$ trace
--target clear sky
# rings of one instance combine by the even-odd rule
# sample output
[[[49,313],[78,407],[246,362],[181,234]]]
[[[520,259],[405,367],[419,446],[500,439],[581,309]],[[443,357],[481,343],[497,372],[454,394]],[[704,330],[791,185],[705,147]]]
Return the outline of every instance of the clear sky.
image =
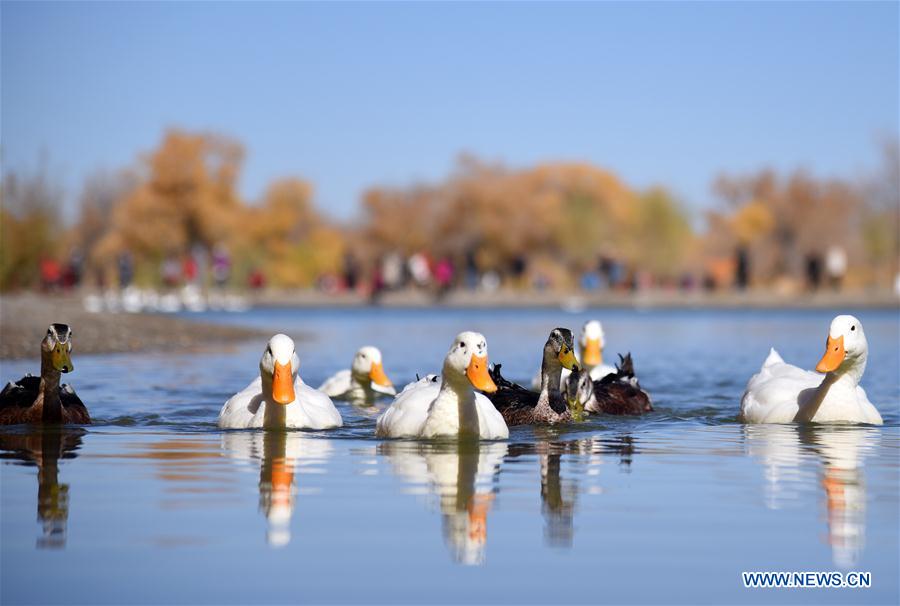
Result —
[[[4,169],[35,170],[43,152],[68,192],[70,214],[86,175],[134,164],[139,154],[154,148],[167,126],[224,132],[245,144],[247,155],[240,186],[247,198],[257,200],[273,178],[299,174],[316,184],[316,204],[341,220],[355,216],[360,192],[371,184],[401,185],[445,177],[462,151],[521,167],[543,160],[586,160],[614,171],[635,187],[664,183],[695,209],[714,203],[708,184],[719,171],[750,171],[769,166],[786,171],[801,166],[821,175],[854,176],[879,164],[878,136],[898,129],[898,3],[575,3],[571,4],[303,3],[2,3],[2,152]]]

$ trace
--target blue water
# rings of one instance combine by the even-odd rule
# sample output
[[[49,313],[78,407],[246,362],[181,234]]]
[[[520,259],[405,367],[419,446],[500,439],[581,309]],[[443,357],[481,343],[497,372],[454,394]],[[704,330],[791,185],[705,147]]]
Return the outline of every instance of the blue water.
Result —
[[[587,317],[604,321],[608,355],[631,350],[640,382],[653,396],[656,413],[640,418],[602,417],[559,429],[515,427],[506,443],[461,444],[374,440],[374,416],[340,405],[346,426],[327,432],[219,432],[214,421],[223,401],[254,378],[265,342],[180,354],[77,355],[70,380],[92,412],[94,426],[37,432],[22,427],[0,429],[0,601],[4,603],[594,603],[898,603],[900,596],[900,353],[896,312],[859,312],[871,349],[863,385],[885,419],[885,427],[745,426],[735,421],[742,388],[774,345],[788,361],[810,368],[818,360],[832,312],[650,311],[603,310],[576,315],[550,310],[317,310],[278,309],[190,317],[285,332],[297,338],[303,378],[313,385],[346,366],[360,344],[380,346],[386,371],[397,385],[438,369],[455,333],[469,328],[487,335],[490,356],[510,377],[526,382],[535,371],[546,335],[555,325],[578,329]],[[741,571],[871,571],[874,585],[867,589],[744,589]],[[36,369],[36,361],[2,361],[0,377],[4,382]]]

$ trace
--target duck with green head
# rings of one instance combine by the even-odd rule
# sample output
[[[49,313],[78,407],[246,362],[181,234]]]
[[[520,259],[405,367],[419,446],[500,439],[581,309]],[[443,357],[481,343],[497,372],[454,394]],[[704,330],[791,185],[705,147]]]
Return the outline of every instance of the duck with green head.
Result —
[[[41,373],[39,378],[29,374],[14,383],[9,382],[0,394],[0,425],[6,425],[27,423],[38,424],[87,424],[91,422],[87,409],[72,387],[66,384],[60,385],[61,374],[70,372],[75,369],[71,359],[72,341],[72,331],[68,325],[59,323],[50,324],[46,335],[41,343]]]
[[[544,346],[542,359],[540,392],[533,391],[505,379],[500,372],[501,365],[497,364],[490,370],[490,375],[498,389],[492,393],[484,392],[504,418],[508,426],[527,424],[541,424],[548,425],[571,422],[576,416],[568,406],[565,398],[561,391],[561,373],[563,369],[574,370],[581,369],[575,357],[572,332],[566,328],[555,328],[551,332]]]

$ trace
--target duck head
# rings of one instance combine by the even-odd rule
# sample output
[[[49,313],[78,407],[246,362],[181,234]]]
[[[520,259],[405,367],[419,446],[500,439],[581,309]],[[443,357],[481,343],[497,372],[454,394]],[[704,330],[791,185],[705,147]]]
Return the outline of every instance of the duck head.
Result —
[[[600,322],[596,320],[592,320],[585,323],[582,329],[579,340],[579,344],[581,356],[581,362],[590,369],[603,363],[602,353],[605,346],[605,338],[602,326]]]
[[[570,413],[575,421],[582,421],[584,417],[584,408],[594,395],[592,378],[589,371],[585,368],[573,370],[566,383],[564,396]]]
[[[857,380],[862,376],[865,368],[868,350],[867,341],[861,323],[856,317],[849,315],[839,315],[832,320],[826,341],[825,352],[815,368],[819,373],[852,374],[856,376]]]
[[[544,360],[559,364],[569,370],[580,368],[574,353],[573,339],[572,332],[566,328],[555,328],[551,332],[545,345],[544,350]]]
[[[351,373],[355,381],[363,385],[370,385],[374,391],[391,395],[397,394],[392,383],[385,372],[382,363],[382,354],[378,348],[371,346],[366,346],[359,349],[355,355],[351,367]]]
[[[48,361],[53,370],[58,372],[67,373],[75,369],[71,360],[72,340],[72,332],[70,328],[67,324],[53,323],[49,327],[46,335],[41,343],[42,359]]]
[[[294,388],[294,382],[299,369],[299,359],[295,351],[294,341],[289,337],[283,334],[276,334],[269,341],[260,361],[260,372],[264,385],[270,384],[273,401],[279,404],[287,405],[294,401],[295,397]]]
[[[479,333],[466,331],[458,334],[445,359],[443,367],[443,379],[452,385],[459,386],[468,384],[481,391],[489,393],[494,393],[498,389],[490,376],[488,370],[488,356],[485,336]]]

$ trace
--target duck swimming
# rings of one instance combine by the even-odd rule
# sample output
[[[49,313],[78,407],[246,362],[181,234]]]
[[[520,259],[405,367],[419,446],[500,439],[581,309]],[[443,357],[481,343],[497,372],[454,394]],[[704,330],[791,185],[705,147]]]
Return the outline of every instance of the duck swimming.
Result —
[[[491,371],[491,377],[497,386],[497,390],[486,395],[500,412],[508,425],[565,423],[574,419],[560,390],[560,376],[563,368],[571,370],[580,368],[575,358],[571,330],[564,328],[556,328],[550,333],[543,350],[540,393],[534,392],[503,378],[500,372],[501,365],[497,364]]]
[[[598,380],[593,380],[590,373],[585,370],[573,370],[566,386],[566,398],[570,409],[574,411],[585,411],[596,414],[627,415],[640,415],[654,410],[649,395],[640,386],[634,372],[632,359],[629,352],[624,358],[620,356],[620,362],[614,374],[609,374]]]
[[[484,439],[505,439],[510,435],[506,423],[489,399],[482,394],[497,390],[488,372],[487,344],[484,336],[475,332],[463,332],[458,335],[445,358],[440,379],[432,375],[406,386],[377,420],[376,437],[472,437]],[[475,393],[476,388],[484,393]]]
[[[845,422],[883,424],[882,417],[859,384],[866,366],[868,351],[867,341],[860,321],[852,315],[839,315],[831,321],[824,354],[816,367],[817,374],[786,363],[773,347],[758,373],[749,380],[741,401],[740,420],[746,423],[774,423]]]
[[[591,378],[595,380],[601,379],[608,374],[616,373],[616,368],[603,362],[602,352],[605,346],[605,336],[602,325],[598,320],[590,320],[583,325],[578,342],[578,354],[577,359],[582,367],[590,371]],[[541,373],[539,370],[532,379],[532,389],[540,390],[541,380]],[[565,388],[570,371],[564,367],[561,374],[561,386]]]
[[[305,384],[298,375],[299,363],[293,339],[283,334],[277,334],[270,339],[259,364],[260,375],[242,391],[234,395],[223,405],[218,418],[219,428],[312,429],[326,429],[342,426],[342,418],[329,397]]]
[[[387,395],[393,396],[397,393],[385,372],[382,363],[382,354],[378,348],[371,346],[366,346],[359,349],[353,359],[350,369],[341,370],[325,381],[317,389],[334,399],[347,400],[355,405],[366,406],[373,406],[378,398]]]
[[[84,404],[69,384],[60,385],[61,374],[75,370],[71,360],[72,340],[72,331],[68,325],[59,323],[50,324],[46,335],[41,343],[41,377],[27,375],[15,383],[9,382],[0,393],[0,424],[4,425],[25,423],[42,424],[91,424],[90,416]]]

